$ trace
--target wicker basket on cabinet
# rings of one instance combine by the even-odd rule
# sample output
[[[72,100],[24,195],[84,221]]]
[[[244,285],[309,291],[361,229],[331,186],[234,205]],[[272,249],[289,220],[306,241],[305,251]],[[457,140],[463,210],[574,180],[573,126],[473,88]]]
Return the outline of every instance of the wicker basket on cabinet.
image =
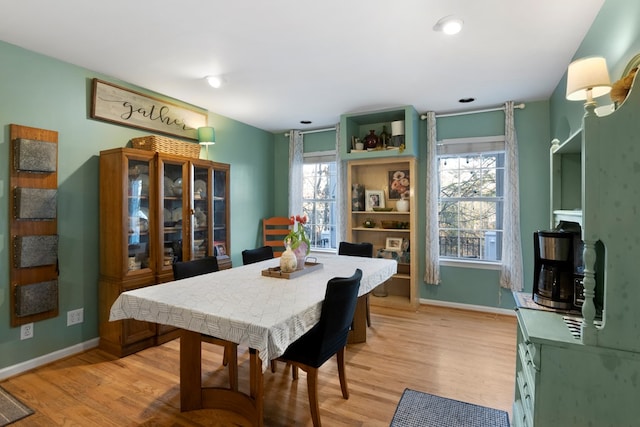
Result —
[[[178,155],[197,159],[200,155],[200,144],[194,143],[186,142],[158,135],[151,135],[132,139],[131,138],[132,147],[137,149]]]

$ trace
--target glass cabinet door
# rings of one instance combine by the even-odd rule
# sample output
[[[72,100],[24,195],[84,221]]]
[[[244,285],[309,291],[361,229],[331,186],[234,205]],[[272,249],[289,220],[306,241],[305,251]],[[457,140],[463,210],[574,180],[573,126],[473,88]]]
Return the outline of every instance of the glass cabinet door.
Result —
[[[229,218],[228,214],[227,197],[229,193],[229,172],[228,167],[224,168],[215,168],[213,172],[213,224],[214,255],[219,256],[229,255],[230,249],[228,240],[228,224]]]
[[[202,167],[195,165],[193,169],[192,202],[193,209],[192,213],[191,224],[192,235],[191,236],[191,248],[190,252],[192,260],[203,258],[210,255],[209,248],[211,216],[211,195],[209,191],[212,188],[211,181],[210,167]]]
[[[150,161],[144,160],[138,160],[130,158],[128,162],[127,195],[127,214],[128,218],[127,241],[127,260],[126,267],[129,272],[149,268],[151,268],[150,257],[150,246],[152,243],[150,237],[151,218],[150,213]]]
[[[187,185],[187,179],[185,175],[185,163],[177,163],[160,160],[160,191],[162,224],[160,236],[163,248],[162,265],[158,270],[171,270],[173,263],[185,260],[183,244],[185,237],[184,231],[188,224],[186,205],[184,199],[188,200]]]

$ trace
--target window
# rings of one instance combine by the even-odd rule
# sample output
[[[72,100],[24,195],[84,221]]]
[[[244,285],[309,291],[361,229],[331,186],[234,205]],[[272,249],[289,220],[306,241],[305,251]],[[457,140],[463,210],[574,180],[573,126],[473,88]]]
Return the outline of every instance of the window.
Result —
[[[303,169],[303,212],[310,219],[305,227],[311,242],[311,250],[333,250],[337,249],[336,227],[337,223],[336,212],[337,207],[336,200],[337,178],[336,159],[335,152],[305,154]]]
[[[496,137],[459,139],[442,141],[438,146],[439,198],[439,243],[441,259],[470,260],[498,262],[502,259],[502,240],[504,193],[504,166],[505,162],[504,137]]]

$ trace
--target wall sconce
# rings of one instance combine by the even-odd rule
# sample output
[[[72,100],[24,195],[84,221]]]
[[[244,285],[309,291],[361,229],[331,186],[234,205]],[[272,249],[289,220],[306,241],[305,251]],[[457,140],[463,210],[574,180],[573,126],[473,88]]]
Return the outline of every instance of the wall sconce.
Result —
[[[590,106],[596,107],[595,98],[605,95],[611,91],[611,84],[605,58],[601,57],[590,57],[577,60],[571,63],[568,68],[567,78],[566,99],[571,101],[586,100],[585,107]]]
[[[197,129],[198,134],[198,138],[199,144],[206,147],[206,152],[207,160],[209,159],[208,152],[208,147],[215,144],[215,129],[212,127],[201,127]]]

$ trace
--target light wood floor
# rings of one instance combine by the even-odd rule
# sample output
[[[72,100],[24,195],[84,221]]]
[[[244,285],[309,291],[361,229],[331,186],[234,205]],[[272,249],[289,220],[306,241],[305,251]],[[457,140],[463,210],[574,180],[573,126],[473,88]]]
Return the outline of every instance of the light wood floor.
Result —
[[[409,388],[511,412],[514,389],[516,317],[485,314],[423,305],[417,313],[372,306],[372,326],[368,330],[368,343],[348,346],[346,357],[350,400],[342,399],[334,358],[320,368],[319,389],[321,418],[325,426],[388,426],[404,389]],[[246,419],[224,411],[204,410],[181,413],[179,407],[179,341],[174,341],[118,360],[97,348],[3,381],[0,385],[35,410],[35,414],[13,425],[30,426],[247,426]],[[265,426],[311,426],[306,389],[306,376],[301,372],[299,381],[292,381],[290,371],[280,362],[277,373],[265,372]],[[227,385],[226,370],[221,367],[222,353],[220,347],[203,343],[203,381],[208,384]],[[241,390],[248,390],[248,352],[241,346],[239,353]]]

